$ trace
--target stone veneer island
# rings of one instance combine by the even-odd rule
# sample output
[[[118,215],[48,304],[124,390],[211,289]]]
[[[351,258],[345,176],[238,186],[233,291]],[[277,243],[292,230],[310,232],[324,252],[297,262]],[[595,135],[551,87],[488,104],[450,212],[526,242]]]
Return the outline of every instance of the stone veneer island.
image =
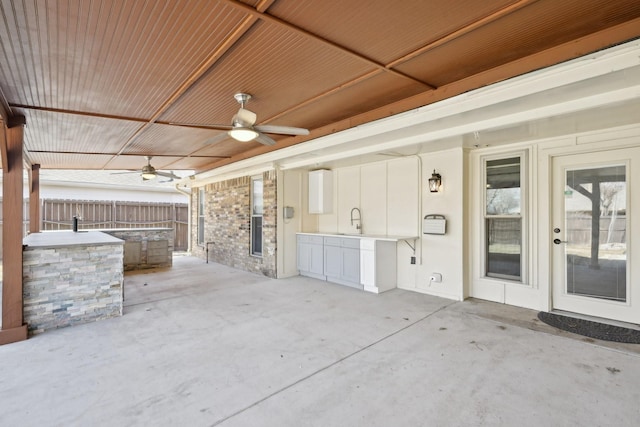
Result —
[[[37,334],[47,330],[119,316],[123,314],[123,249],[124,241],[102,232],[94,231],[75,232],[71,231],[51,231],[31,234],[24,238],[23,257],[24,320],[28,327],[29,334]]]

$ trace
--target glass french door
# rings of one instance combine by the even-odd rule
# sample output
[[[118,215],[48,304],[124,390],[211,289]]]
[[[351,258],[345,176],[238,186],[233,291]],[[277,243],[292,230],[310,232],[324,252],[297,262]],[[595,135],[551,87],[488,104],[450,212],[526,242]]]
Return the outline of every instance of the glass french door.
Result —
[[[633,219],[632,212],[635,208],[632,188],[640,192],[640,148],[556,157],[553,161],[553,216],[551,233],[553,266],[552,301],[553,308],[593,316],[635,323],[640,323],[638,300],[638,283],[637,268],[630,263],[633,250],[634,236],[631,231],[638,231],[638,219]]]

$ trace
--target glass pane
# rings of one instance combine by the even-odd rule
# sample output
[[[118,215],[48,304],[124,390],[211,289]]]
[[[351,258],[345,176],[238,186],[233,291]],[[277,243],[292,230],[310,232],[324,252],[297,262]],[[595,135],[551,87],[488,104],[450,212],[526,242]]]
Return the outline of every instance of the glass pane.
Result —
[[[521,211],[521,200],[520,157],[513,157],[515,158],[502,159],[487,161],[486,166],[486,214],[491,215],[520,215]]]
[[[599,168],[567,171],[565,193],[565,247],[567,274],[567,293],[626,302],[627,225],[626,216],[627,207],[626,195],[627,191],[625,165]]]
[[[488,218],[486,221],[487,245],[486,251],[487,257],[486,268],[487,276],[494,277],[500,277],[512,279],[521,279],[521,242],[522,233],[521,226],[522,222],[520,218]]]
[[[198,219],[198,231],[197,229],[198,235],[198,244],[203,244],[204,242],[204,216],[200,216]]]
[[[253,179],[252,182],[252,215],[263,215],[263,183],[261,179]]]
[[[205,193],[204,189],[200,188],[198,194],[198,211],[199,215],[204,215],[205,197]]]
[[[251,228],[252,244],[251,246],[252,250],[252,254],[257,255],[262,255],[262,216],[254,216],[251,220]]]

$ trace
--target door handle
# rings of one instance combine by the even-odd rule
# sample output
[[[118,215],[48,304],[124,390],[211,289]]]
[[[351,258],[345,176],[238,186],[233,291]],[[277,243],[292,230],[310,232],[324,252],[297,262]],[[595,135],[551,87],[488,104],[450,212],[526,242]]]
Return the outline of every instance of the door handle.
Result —
[[[568,243],[567,241],[563,241],[557,238],[553,240],[553,243],[557,245],[561,244],[562,243]]]

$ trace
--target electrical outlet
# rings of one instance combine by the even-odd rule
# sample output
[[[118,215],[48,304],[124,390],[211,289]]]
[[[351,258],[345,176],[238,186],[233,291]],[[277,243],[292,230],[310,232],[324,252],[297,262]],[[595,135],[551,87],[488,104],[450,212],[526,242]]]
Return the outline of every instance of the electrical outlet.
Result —
[[[412,256],[410,262],[412,265],[415,264],[416,264],[416,257],[414,256]]]
[[[429,279],[430,281],[430,283],[441,283],[442,281],[442,274],[440,273],[432,273]]]

